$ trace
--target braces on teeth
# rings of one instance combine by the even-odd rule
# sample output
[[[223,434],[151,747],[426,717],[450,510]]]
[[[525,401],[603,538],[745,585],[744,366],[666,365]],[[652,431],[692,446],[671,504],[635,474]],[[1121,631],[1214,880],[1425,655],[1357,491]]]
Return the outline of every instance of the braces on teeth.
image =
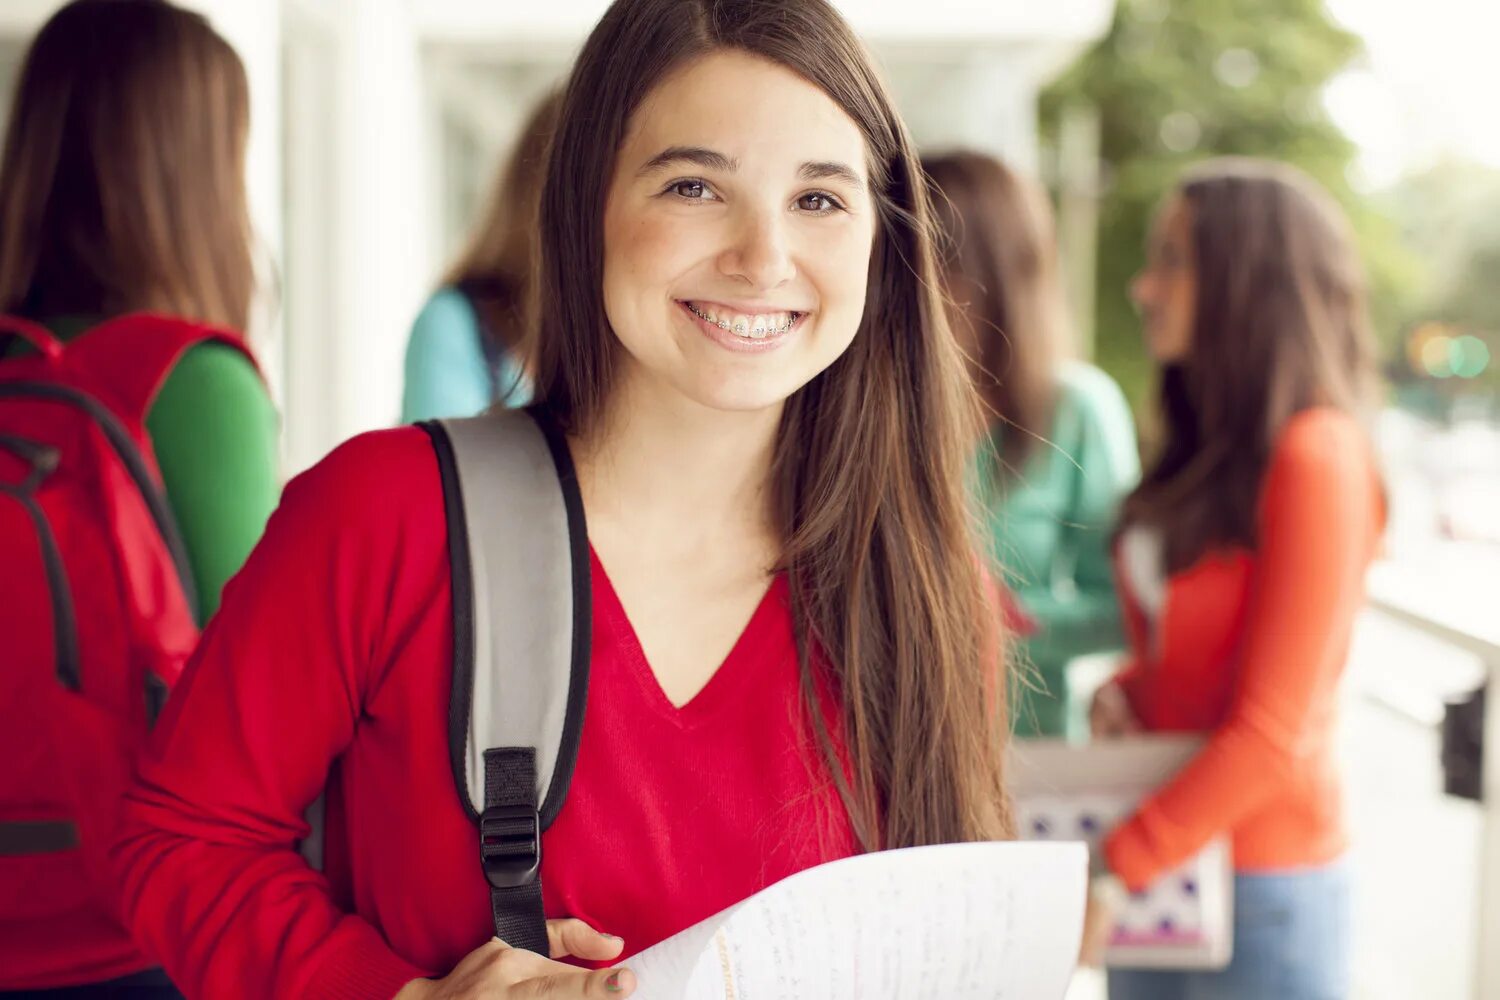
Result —
[[[684,303],[690,312],[701,319],[717,326],[721,329],[749,339],[763,339],[768,336],[781,334],[790,330],[800,316],[798,312],[789,312],[785,325],[778,327],[770,327],[759,330],[747,326],[743,323],[732,324],[725,320],[714,320],[690,303]]]

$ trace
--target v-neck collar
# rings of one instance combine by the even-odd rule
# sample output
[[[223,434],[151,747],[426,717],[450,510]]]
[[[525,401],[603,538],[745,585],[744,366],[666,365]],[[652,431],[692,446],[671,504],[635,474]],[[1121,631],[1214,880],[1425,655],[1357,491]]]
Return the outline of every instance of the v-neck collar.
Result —
[[[662,718],[681,728],[691,728],[713,720],[725,706],[737,702],[737,692],[757,675],[756,665],[772,631],[767,629],[768,618],[785,609],[786,585],[784,573],[775,575],[727,655],[700,690],[681,706],[675,705],[666,694],[648,660],[639,638],[597,552],[589,545],[595,613],[610,624],[627,670],[635,677],[645,702]]]

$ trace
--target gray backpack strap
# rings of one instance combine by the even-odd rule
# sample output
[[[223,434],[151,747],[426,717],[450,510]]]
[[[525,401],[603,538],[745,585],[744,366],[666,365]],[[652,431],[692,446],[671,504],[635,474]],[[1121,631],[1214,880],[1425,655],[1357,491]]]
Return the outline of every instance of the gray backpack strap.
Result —
[[[475,418],[424,424],[437,454],[446,507],[453,594],[454,658],[449,717],[450,757],[455,783],[466,811],[479,825],[482,869],[490,886],[496,935],[515,947],[548,954],[540,881],[541,835],[555,819],[565,799],[577,757],[587,691],[591,617],[590,568],[582,501],[563,434],[538,411],[504,411]]]

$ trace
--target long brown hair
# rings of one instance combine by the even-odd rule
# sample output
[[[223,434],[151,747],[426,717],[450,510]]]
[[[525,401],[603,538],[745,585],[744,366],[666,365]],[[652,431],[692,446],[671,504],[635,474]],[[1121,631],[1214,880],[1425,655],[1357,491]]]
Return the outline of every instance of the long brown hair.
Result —
[[[1212,546],[1257,544],[1256,507],[1261,481],[1277,435],[1292,415],[1315,406],[1334,406],[1366,421],[1376,391],[1376,374],[1363,271],[1346,218],[1331,198],[1308,177],[1286,164],[1233,157],[1209,162],[1188,173],[1176,191],[1189,217],[1197,296],[1189,356],[1163,371],[1160,393],[1165,442],[1138,489],[1124,503],[1123,522],[1144,522],[1163,530],[1168,571],[1185,569]]]
[[[546,173],[547,157],[561,102],[561,89],[549,92],[534,108],[526,120],[499,176],[484,218],[461,256],[444,278],[444,283],[461,289],[475,306],[483,335],[495,338],[495,346],[525,357],[529,350],[532,329],[530,301],[535,275],[537,205]]]
[[[68,314],[111,315],[145,308],[246,329],[255,276],[243,170],[249,111],[248,85],[241,60],[203,17],[159,0],[76,0],[55,13],[32,42],[21,73],[0,166],[0,310],[44,317]]]
[[[845,779],[817,710],[809,714],[862,844],[871,849],[1005,836],[1012,826],[1002,778],[1005,708],[997,609],[986,599],[964,496],[964,469],[978,419],[978,404],[943,314],[932,249],[926,186],[905,128],[852,31],[824,0],[616,0],[587,41],[568,84],[541,204],[541,294],[549,304],[540,321],[537,395],[569,432],[586,437],[599,425],[613,382],[620,347],[608,324],[602,300],[603,218],[607,188],[627,125],[643,98],[674,69],[717,49],[743,50],[786,67],[829,94],[865,135],[878,222],[863,322],[848,351],[787,401],[775,445],[771,488],[802,646],[804,690],[811,701],[816,683],[810,645],[822,652],[841,698],[852,782]]]
[[[996,158],[969,150],[924,157],[922,167],[935,188],[933,205],[940,232],[945,279],[955,331],[970,360],[970,371],[993,418],[1013,430],[1006,435],[1003,463],[1011,472],[1020,468],[1037,443],[1049,435],[1056,397],[1058,364],[1065,352],[1064,309],[1056,262],[1056,242],[1050,208],[1043,193]]]

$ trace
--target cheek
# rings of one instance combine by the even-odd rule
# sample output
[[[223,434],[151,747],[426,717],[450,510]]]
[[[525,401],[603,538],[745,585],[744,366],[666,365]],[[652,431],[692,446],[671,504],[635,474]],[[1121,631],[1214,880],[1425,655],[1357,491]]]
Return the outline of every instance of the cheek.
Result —
[[[862,311],[865,303],[874,237],[862,229],[850,227],[845,231],[819,235],[804,254],[808,277],[817,289],[826,309],[843,311],[852,309]]]
[[[1195,305],[1195,289],[1190,279],[1180,278],[1175,281],[1172,289],[1171,304],[1178,321],[1185,328],[1191,327]]]
[[[649,215],[620,212],[607,215],[605,227],[604,274],[606,300],[662,294],[667,277],[677,272],[686,248],[681,228],[662,218]]]

